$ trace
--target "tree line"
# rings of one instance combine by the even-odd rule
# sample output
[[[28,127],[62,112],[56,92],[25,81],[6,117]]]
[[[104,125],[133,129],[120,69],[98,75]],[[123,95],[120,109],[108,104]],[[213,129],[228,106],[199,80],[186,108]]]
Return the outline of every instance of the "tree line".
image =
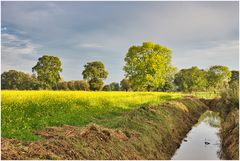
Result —
[[[239,71],[230,71],[227,66],[216,65],[212,66],[207,69],[200,69],[196,66],[186,69],[179,70],[171,64],[172,54],[171,49],[161,45],[150,42],[145,42],[139,46],[131,46],[128,51],[124,59],[125,63],[123,69],[125,73],[125,78],[120,81],[120,83],[114,82],[104,85],[104,81],[108,76],[108,72],[101,61],[97,61],[89,62],[84,65],[84,69],[82,72],[83,80],[65,81],[61,78],[60,73],[63,71],[61,61],[58,57],[46,55],[39,58],[37,64],[32,69],[33,74],[28,74],[20,71],[12,70],[7,71],[1,74],[1,89],[26,90],[38,90],[42,89],[57,90],[81,90],[86,91],[90,90],[94,91],[98,91],[102,90],[107,91],[117,91],[121,90],[126,91],[180,91],[187,92],[206,91],[219,92],[220,89],[227,88],[239,80]]]

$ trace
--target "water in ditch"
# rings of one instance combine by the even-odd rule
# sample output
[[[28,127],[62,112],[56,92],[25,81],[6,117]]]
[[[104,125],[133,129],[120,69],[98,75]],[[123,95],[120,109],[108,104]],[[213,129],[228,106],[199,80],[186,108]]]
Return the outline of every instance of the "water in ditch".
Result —
[[[220,158],[220,140],[219,136],[220,124],[220,117],[218,113],[216,112],[210,111],[206,111],[200,118],[197,124],[196,123],[193,127],[184,139],[183,139],[181,144],[179,148],[175,153],[172,158],[172,160],[219,160]]]

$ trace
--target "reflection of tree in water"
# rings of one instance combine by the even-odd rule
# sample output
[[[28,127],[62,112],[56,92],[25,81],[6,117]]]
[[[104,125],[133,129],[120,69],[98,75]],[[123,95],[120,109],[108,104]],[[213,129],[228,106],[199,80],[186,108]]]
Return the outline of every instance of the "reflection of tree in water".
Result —
[[[220,117],[218,112],[208,111],[207,111],[203,114],[202,114],[198,121],[198,123],[193,126],[198,126],[201,122],[205,122],[206,123],[212,127],[216,127],[216,128],[220,126]]]

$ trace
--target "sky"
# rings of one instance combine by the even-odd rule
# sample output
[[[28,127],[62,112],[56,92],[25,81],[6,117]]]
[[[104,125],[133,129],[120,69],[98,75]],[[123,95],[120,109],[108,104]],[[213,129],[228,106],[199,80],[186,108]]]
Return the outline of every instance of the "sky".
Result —
[[[13,69],[31,73],[31,69],[37,62],[38,58],[44,55],[50,55],[57,56],[61,59],[63,70],[61,74],[64,80],[78,80],[82,79],[83,66],[88,62],[99,60],[103,62],[106,69],[109,73],[106,83],[117,82],[124,78],[124,58],[129,48],[133,45],[140,45],[144,42],[150,41],[171,48],[173,53],[172,64],[179,69],[195,66],[205,69],[213,65],[223,65],[227,66],[232,70],[238,70],[239,58],[239,6],[237,1],[233,2],[148,2],[66,2],[48,2],[1,2],[1,72]]]

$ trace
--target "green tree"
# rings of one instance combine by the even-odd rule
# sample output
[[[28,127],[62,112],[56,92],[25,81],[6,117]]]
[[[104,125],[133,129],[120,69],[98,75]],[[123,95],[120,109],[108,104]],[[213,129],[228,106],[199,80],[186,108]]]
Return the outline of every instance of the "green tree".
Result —
[[[227,88],[229,82],[231,78],[231,73],[228,68],[229,67],[224,66],[216,65],[210,67],[207,73],[207,87],[210,91],[214,91],[215,93],[219,91],[224,88]]]
[[[177,72],[177,68],[176,67],[172,67],[172,70],[167,73],[166,80],[164,84],[160,86],[155,90],[160,91],[165,91],[163,92],[171,91],[175,91],[176,89],[176,87],[174,83],[175,76]]]
[[[193,67],[188,69],[183,69],[178,72],[175,76],[175,78],[174,82],[176,85],[178,89],[178,90],[186,92],[200,91],[204,91],[206,88],[206,84],[207,82],[206,77],[206,73],[205,71],[200,69],[197,67]]]
[[[166,81],[164,85],[163,85],[158,88],[157,87],[157,91],[161,91],[166,92],[175,91],[176,89],[176,87],[173,81]]]
[[[121,89],[125,91],[129,91],[130,89],[130,83],[128,79],[124,78],[120,83],[121,87]]]
[[[70,90],[75,90],[75,86],[74,81],[68,81],[67,83],[69,91]]]
[[[101,91],[103,87],[103,83],[104,84],[102,80],[100,79],[94,78],[89,81],[90,90],[97,91]]]
[[[60,90],[68,90],[68,82],[64,81],[60,81],[62,82],[58,82],[57,85],[57,89]]]
[[[10,70],[1,74],[1,88],[4,89],[24,90],[36,90],[40,88],[40,84],[39,82],[34,75],[26,74],[26,73],[14,70]]]
[[[107,78],[108,74],[108,72],[106,71],[103,63],[99,61],[93,61],[95,62],[90,62],[85,65],[84,66],[85,69],[84,70],[82,73],[83,74],[83,78],[88,81],[89,85],[90,85],[90,89],[95,91],[97,90],[101,90],[103,86],[103,80],[105,80]]]
[[[104,86],[103,89],[103,91],[119,91],[120,89],[119,83],[113,82],[109,84]]]
[[[120,90],[120,86],[119,83],[113,82],[111,83],[110,84],[111,91],[119,91]]]
[[[220,93],[222,99],[227,103],[233,105],[229,107],[239,108],[239,82],[236,80],[235,80],[231,82],[229,86],[229,87],[222,89]]]
[[[32,71],[37,73],[37,79],[41,82],[44,87],[44,88],[48,88],[52,89],[53,87],[57,85],[57,83],[61,80],[60,73],[62,70],[61,66],[61,62],[59,58],[54,56],[51,56],[45,55],[39,58],[37,63],[32,69]]]
[[[173,66],[171,64],[172,53],[170,49],[166,47],[150,42],[144,42],[142,46],[134,46],[130,47],[126,56],[124,60],[125,60],[125,64],[124,68],[123,68],[126,74],[126,76],[129,80],[133,90],[148,90],[148,91],[163,85],[166,81],[167,75],[173,70]]]
[[[111,87],[108,83],[108,85],[104,85],[103,89],[101,90],[106,91],[111,91]]]
[[[89,90],[89,85],[86,81],[82,80],[78,80],[80,81],[74,81],[74,85],[76,90],[80,90],[87,91]]]

